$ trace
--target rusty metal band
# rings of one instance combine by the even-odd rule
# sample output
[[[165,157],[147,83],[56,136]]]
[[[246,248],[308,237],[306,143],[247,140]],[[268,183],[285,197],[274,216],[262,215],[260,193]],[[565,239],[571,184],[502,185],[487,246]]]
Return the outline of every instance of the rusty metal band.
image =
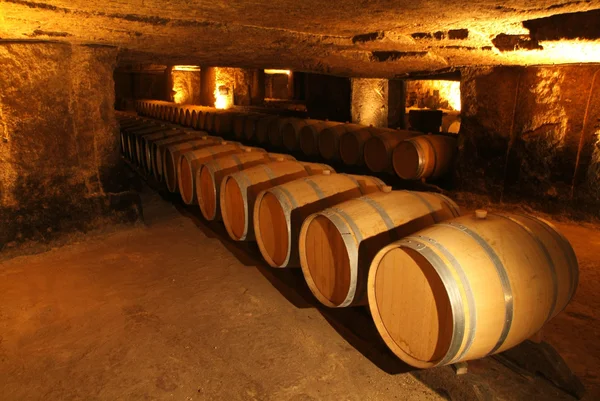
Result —
[[[404,239],[399,242],[402,247],[406,247],[414,250],[426,258],[431,265],[435,270],[443,284],[449,299],[453,317],[453,325],[451,341],[445,356],[435,365],[440,366],[448,364],[459,351],[463,342],[465,334],[465,318],[463,301],[457,284],[450,270],[443,260],[418,237],[411,236]]]
[[[547,263],[550,273],[553,287],[552,298],[552,302],[551,307],[545,321],[548,321],[552,316],[555,310],[557,301],[558,293],[558,281],[556,269],[554,262],[547,248],[544,244],[535,233],[531,231],[531,229],[516,219],[510,216],[497,214],[493,214],[494,216],[509,220],[518,226],[530,236],[536,243],[538,247],[543,253]]]
[[[505,305],[505,315],[503,327],[496,343],[493,348],[489,351],[487,355],[493,354],[502,346],[510,331],[512,324],[514,312],[514,300],[510,280],[506,270],[501,260],[491,246],[476,232],[461,224],[452,222],[445,222],[440,224],[457,230],[469,236],[476,241],[478,245],[482,248],[492,263],[498,276],[502,288]]]

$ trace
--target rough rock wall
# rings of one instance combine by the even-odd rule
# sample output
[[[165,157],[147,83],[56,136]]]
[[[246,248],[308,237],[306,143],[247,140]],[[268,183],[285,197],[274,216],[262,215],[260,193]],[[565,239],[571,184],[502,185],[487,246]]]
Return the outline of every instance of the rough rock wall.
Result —
[[[306,74],[305,88],[306,102],[306,107],[310,118],[345,122],[351,120],[351,88],[350,79],[339,77],[320,74]]]
[[[600,204],[598,196],[600,185],[598,139],[600,127],[600,67],[596,65],[574,65],[570,66],[473,68],[463,69],[462,94],[463,108],[458,176],[461,188],[491,195],[494,199],[515,198],[531,198],[552,204],[569,204],[583,209],[585,203]]]
[[[47,239],[60,231],[76,229],[84,230],[97,225],[105,216],[113,216],[111,203],[120,201],[111,194],[124,191],[119,153],[118,134],[114,116],[114,94],[112,78],[116,55],[115,49],[104,47],[72,46],[67,44],[39,43],[1,43],[0,49],[0,123],[0,249],[8,243],[28,239]]]
[[[200,104],[201,92],[200,86],[201,82],[201,76],[200,71],[186,71],[172,70],[171,74],[172,88],[172,97],[174,102],[180,104]]]
[[[372,125],[376,127],[388,127],[388,80],[384,79],[356,78],[351,78],[351,110],[352,122],[365,125]]]

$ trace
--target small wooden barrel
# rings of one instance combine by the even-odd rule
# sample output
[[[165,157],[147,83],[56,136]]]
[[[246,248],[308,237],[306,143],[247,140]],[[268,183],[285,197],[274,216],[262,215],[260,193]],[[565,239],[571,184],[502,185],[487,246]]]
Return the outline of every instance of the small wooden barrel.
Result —
[[[367,304],[367,280],[370,263],[379,250],[392,242],[438,222],[454,218],[460,215],[458,206],[448,198],[440,194],[423,192],[393,191],[388,187],[382,191],[341,203],[333,207],[309,216],[304,222],[300,231],[299,246],[301,267],[309,288],[320,302],[329,307],[344,307]]]
[[[269,140],[269,128],[271,124],[280,118],[276,116],[270,115],[259,119],[256,124],[255,137],[256,141],[260,144],[267,143]]]
[[[324,171],[334,171],[331,167],[323,164],[298,162],[294,161],[279,161],[271,163],[264,164],[228,175],[222,180],[220,192],[220,203],[223,222],[231,238],[237,241],[246,241],[254,239],[253,211],[256,198],[261,191],[296,179],[322,173]]]
[[[180,125],[184,125],[185,119],[185,107],[180,107],[182,106],[178,107],[178,116],[176,120],[176,123]]]
[[[280,185],[262,192],[257,196],[254,212],[254,230],[259,248],[264,259],[273,267],[300,267],[298,248],[299,233],[304,219],[313,213],[317,212],[341,202],[381,190],[386,184],[374,177],[342,174],[325,174],[297,180]]]
[[[319,154],[318,141],[319,136],[322,131],[327,128],[342,124],[338,122],[325,121],[321,121],[315,124],[305,126],[301,128],[299,136],[299,146],[303,153],[308,156],[315,156]]]
[[[292,156],[273,153],[252,152],[250,148],[246,148],[244,153],[227,155],[208,162],[204,163],[199,167],[196,178],[196,187],[198,203],[204,217],[208,220],[219,220],[221,216],[219,205],[221,183],[225,176],[237,172],[262,164],[268,163],[274,161],[295,160]]]
[[[148,141],[146,141],[144,150],[145,154],[145,167],[148,173],[150,173],[156,176],[156,173],[158,168],[155,156],[158,147],[162,144],[173,144],[188,141],[193,139],[197,139],[202,137],[202,135],[195,133],[191,133],[183,131],[180,131],[178,135],[169,136]]]
[[[457,144],[456,139],[452,137],[439,135],[423,135],[403,141],[394,149],[392,157],[394,170],[399,177],[408,180],[415,180],[423,178],[434,178],[442,176],[448,171],[455,156]]]
[[[368,281],[368,298],[372,316],[381,335],[392,351],[405,362],[416,367],[425,368],[485,357],[515,346],[538,332],[547,321],[564,309],[574,294],[578,281],[578,264],[572,248],[566,239],[548,223],[531,216],[516,214],[487,214],[479,210],[476,215],[465,216],[431,226],[382,249],[372,261]]]
[[[366,127],[362,129],[349,132],[343,135],[340,139],[340,159],[347,165],[364,165],[364,145],[372,136],[379,135],[386,132],[395,132],[395,130],[387,128],[371,127]]]
[[[201,139],[210,137],[204,132],[186,132],[186,135],[182,136],[176,136],[162,139],[149,144],[149,148],[146,150],[150,153],[147,156],[151,161],[152,174],[160,181],[163,173],[163,167],[164,153],[169,146]]]
[[[393,150],[401,141],[423,134],[415,131],[395,130],[392,132],[385,132],[375,135],[368,139],[364,145],[364,162],[369,169],[374,172],[393,172],[392,161]]]
[[[282,138],[282,143],[284,148],[290,151],[294,151],[299,149],[299,145],[300,135],[301,129],[306,126],[316,124],[320,122],[319,120],[305,119],[293,118],[289,118],[283,125],[281,130]]]
[[[243,130],[242,137],[247,140],[253,140],[255,139],[257,124],[260,119],[266,116],[263,114],[251,114],[246,116],[244,120],[244,125]]]
[[[347,133],[364,129],[368,127],[362,125],[345,123],[333,126],[322,130],[318,137],[318,145],[319,153],[325,160],[340,160],[340,138]]]
[[[217,109],[213,110],[212,109],[205,112],[204,126],[204,130],[210,133],[214,133],[214,121],[217,113],[218,113]]]
[[[195,179],[198,169],[202,163],[230,154],[240,153],[244,152],[244,147],[237,144],[232,144],[224,141],[222,144],[195,150],[182,154],[179,159],[177,174],[179,191],[183,200],[187,204],[195,204],[197,201],[195,185]],[[259,152],[264,152],[264,149],[254,148],[250,148],[254,151]]]
[[[244,134],[245,122],[249,115],[249,114],[244,113],[240,113],[233,116],[233,120],[232,127],[233,135],[236,140],[243,140],[244,138]]]
[[[189,141],[184,143],[169,145],[164,152],[162,164],[162,171],[159,171],[159,181],[164,180],[167,187],[170,192],[174,193],[178,191],[177,163],[182,154],[192,151],[208,147],[219,145],[223,142],[220,138],[210,137],[205,137]]]
[[[192,109],[191,116],[190,127],[196,129],[197,129],[198,119],[198,110],[194,109],[193,111]]]

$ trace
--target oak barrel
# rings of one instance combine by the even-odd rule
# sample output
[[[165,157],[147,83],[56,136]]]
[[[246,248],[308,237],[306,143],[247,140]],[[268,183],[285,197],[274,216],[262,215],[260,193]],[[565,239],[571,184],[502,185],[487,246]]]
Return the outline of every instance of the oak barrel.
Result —
[[[340,138],[345,134],[350,132],[357,131],[367,128],[366,126],[355,124],[345,123],[347,124],[341,124],[326,128],[322,130],[318,137],[318,145],[319,153],[325,160],[340,160]]]
[[[447,136],[437,135],[423,135],[403,141],[394,149],[392,157],[394,171],[400,178],[408,180],[415,180],[423,178],[435,178],[444,175],[450,168],[456,152],[457,142],[455,138]]]
[[[484,211],[477,211],[477,216],[469,215],[434,225],[383,248],[376,256],[371,265],[368,281],[368,296],[370,309],[378,330],[389,347],[403,361],[415,367],[426,368],[480,358],[503,351],[516,345],[538,332],[547,321],[564,309],[574,294],[578,281],[578,264],[572,248],[566,239],[550,224],[532,216],[517,214],[488,214]]]
[[[319,120],[306,119],[294,118],[289,118],[283,125],[281,131],[282,139],[282,143],[284,148],[290,151],[299,150],[299,144],[300,132],[302,128],[308,125],[316,124],[320,122]]]
[[[261,165],[228,175],[222,180],[220,192],[220,203],[223,222],[230,237],[237,241],[245,241],[254,239],[253,211],[256,198],[261,191],[299,178],[321,173],[326,170],[335,172],[330,166],[316,163],[306,163],[295,161],[278,161]]]
[[[359,130],[349,132],[340,137],[339,150],[341,160],[347,165],[364,165],[364,144],[373,136],[388,132],[395,132],[395,130],[388,128],[370,127],[366,127]]]
[[[260,144],[267,143],[269,140],[269,131],[270,125],[280,118],[276,116],[270,115],[259,119],[256,124],[255,135],[255,140]]]
[[[151,146],[150,154],[152,158],[152,173],[160,182],[163,174],[163,164],[165,152],[168,147],[172,145],[187,143],[199,140],[208,139],[218,139],[217,143],[221,142],[220,138],[212,137],[208,136],[205,132],[199,131],[201,132],[188,132],[185,137],[176,137],[166,138],[159,141],[155,141]]]
[[[364,161],[366,165],[371,171],[376,172],[393,171],[392,162],[392,157],[393,151],[398,144],[402,141],[423,134],[415,131],[395,130],[392,132],[385,132],[371,137],[364,145]]]
[[[159,180],[164,180],[166,185],[170,192],[174,193],[178,191],[177,163],[182,154],[199,149],[218,145],[223,142],[220,138],[208,137],[203,137],[203,138],[183,143],[168,146],[164,152],[162,166],[162,172],[160,172]]]
[[[236,143],[224,142],[218,145],[195,150],[182,154],[177,165],[177,175],[179,191],[183,200],[187,204],[194,204],[197,202],[195,185],[195,179],[199,166],[206,161],[215,159],[225,155],[245,152],[244,147]],[[254,148],[250,148],[254,151],[259,152],[264,152],[264,149]]]
[[[376,177],[341,174],[324,174],[296,180],[271,188],[260,193],[257,198],[254,209],[254,231],[260,251],[267,263],[273,267],[300,267],[298,252],[298,241],[300,229],[305,218],[314,213],[341,202],[380,190],[386,185]]]
[[[295,160],[292,156],[273,153],[252,152],[250,148],[246,148],[246,153],[226,155],[202,164],[197,171],[196,180],[196,187],[198,203],[204,217],[208,220],[215,220],[220,219],[221,215],[219,204],[221,183],[224,177],[230,174],[256,166],[274,161]]]
[[[303,153],[308,156],[315,156],[319,154],[318,141],[319,136],[322,131],[327,128],[342,124],[343,123],[338,122],[326,121],[320,121],[320,122],[310,125],[305,126],[301,128],[299,136],[299,146]]]
[[[290,118],[277,117],[269,124],[268,129],[268,142],[273,146],[278,148],[283,146],[282,135],[282,129],[284,125]]]
[[[392,242],[438,222],[460,216],[459,207],[450,199],[440,194],[424,192],[392,191],[388,186],[382,192],[378,192],[347,201],[312,215],[305,220],[300,231],[299,247],[301,267],[309,288],[320,302],[329,307],[344,307],[367,304],[367,280],[370,263],[379,250]]]

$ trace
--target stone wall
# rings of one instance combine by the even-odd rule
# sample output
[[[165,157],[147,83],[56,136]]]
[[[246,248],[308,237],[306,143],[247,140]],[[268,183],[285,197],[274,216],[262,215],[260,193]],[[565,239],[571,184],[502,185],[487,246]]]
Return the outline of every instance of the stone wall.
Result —
[[[175,69],[171,71],[172,93],[172,98],[175,103],[182,104],[200,104],[201,96],[201,91],[200,87],[201,81],[201,76],[200,71],[183,71]]]
[[[599,145],[600,121],[600,67],[596,65],[573,65],[571,66],[470,68],[462,70],[462,125],[460,135],[460,154],[457,174],[460,188],[471,191],[488,194],[495,200],[528,198],[548,204],[567,205],[582,209],[590,205],[600,205]]]
[[[122,164],[119,154],[119,137],[114,115],[114,91],[112,81],[117,51],[113,48],[78,46],[49,43],[1,43],[0,48],[0,122],[0,250],[7,244],[30,239],[43,240],[51,238],[58,232],[89,229],[114,218],[123,218],[113,210],[122,206],[127,218],[136,219],[137,215],[123,192],[128,188],[122,180]]]

